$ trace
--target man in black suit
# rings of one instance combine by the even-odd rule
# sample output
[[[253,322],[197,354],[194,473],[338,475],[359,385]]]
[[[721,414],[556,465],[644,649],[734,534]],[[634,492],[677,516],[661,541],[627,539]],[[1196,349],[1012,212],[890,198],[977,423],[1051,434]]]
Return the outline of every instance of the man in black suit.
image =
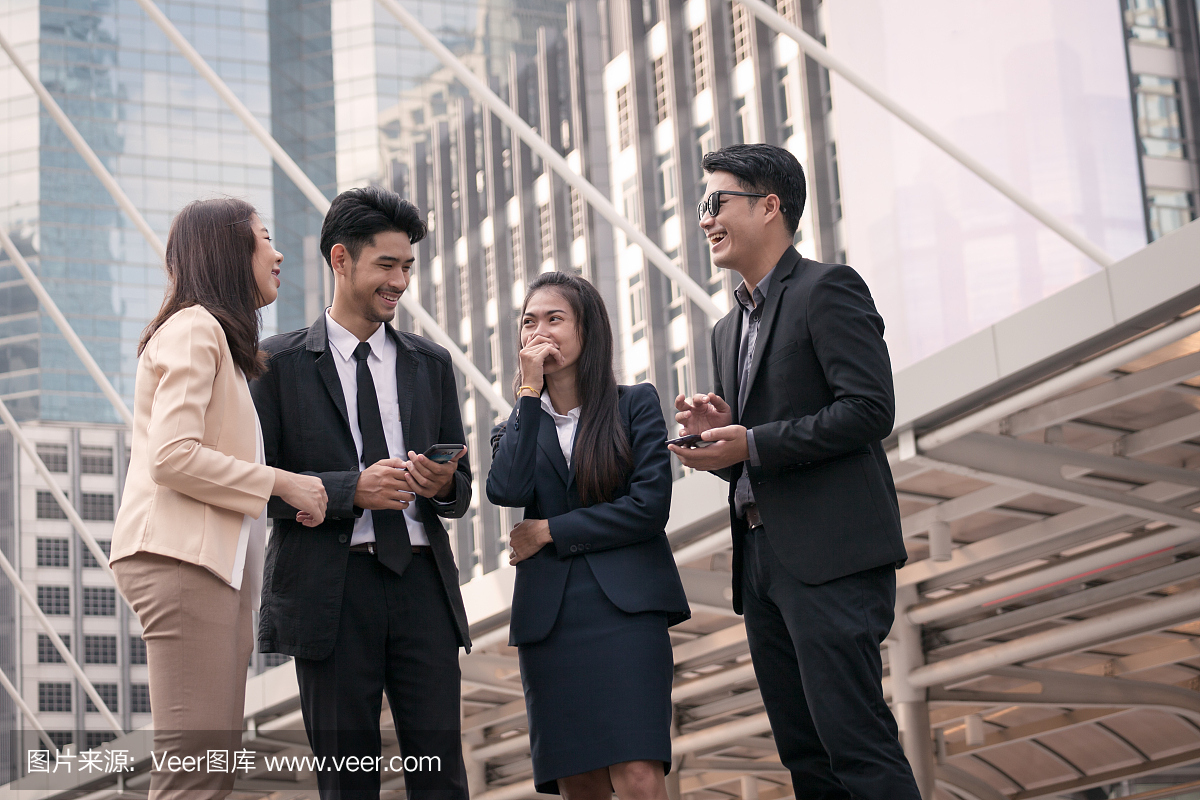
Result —
[[[334,304],[309,328],[270,338],[262,345],[269,355],[268,371],[251,386],[263,433],[267,464],[321,477],[330,500],[325,523],[310,529],[295,521],[297,512],[275,497],[268,510],[275,524],[266,556],[259,635],[261,651],[294,655],[306,729],[314,754],[331,760],[317,775],[322,798],[379,798],[381,770],[397,774],[406,763],[405,784],[409,797],[468,798],[461,751],[459,646],[469,648],[467,623],[448,535],[439,518],[463,517],[471,499],[471,474],[464,447],[450,462],[438,465],[421,453],[433,443],[460,444],[465,440],[450,357],[445,348],[391,326],[399,299],[407,287],[414,258],[412,248],[427,232],[418,210],[393,192],[373,187],[346,191],[334,200],[323,224],[320,247],[335,276]],[[386,691],[404,759],[381,760],[380,714]]]
[[[670,446],[685,466],[714,472],[730,482],[734,607],[744,615],[753,664],[782,762],[791,771],[796,798],[919,799],[919,793],[897,737],[897,725],[882,696],[880,646],[894,622],[895,568],[906,559],[894,486],[881,442],[891,431],[894,415],[892,378],[882,322],[864,282],[851,267],[818,263],[802,258],[792,245],[806,196],[803,169],[789,151],[762,143],[732,146],[704,156],[708,195],[697,210],[716,265],[742,275],[734,309],[715,326],[712,337],[716,382],[714,393],[676,400],[684,434],[701,433],[711,445],[693,449]]]

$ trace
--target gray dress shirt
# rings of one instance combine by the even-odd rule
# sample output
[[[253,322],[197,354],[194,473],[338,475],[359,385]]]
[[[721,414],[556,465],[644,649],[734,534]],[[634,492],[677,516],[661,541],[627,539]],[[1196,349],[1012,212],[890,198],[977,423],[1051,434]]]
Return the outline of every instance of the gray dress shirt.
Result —
[[[766,299],[772,287],[773,268],[756,286],[752,294],[748,292],[744,280],[735,290],[735,297],[742,308],[742,333],[738,356],[739,373],[737,406],[740,420],[749,392],[749,373],[754,357],[757,337]],[[749,477],[749,466],[759,466],[760,462],[752,430],[748,429],[746,434],[749,456],[735,489],[734,499],[737,515],[743,518],[745,505],[756,503]]]

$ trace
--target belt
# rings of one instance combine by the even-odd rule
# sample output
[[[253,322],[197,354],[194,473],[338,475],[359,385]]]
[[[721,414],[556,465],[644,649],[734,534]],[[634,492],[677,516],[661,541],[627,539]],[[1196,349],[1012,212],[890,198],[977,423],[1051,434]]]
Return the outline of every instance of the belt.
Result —
[[[362,543],[350,546],[349,552],[354,553],[364,553],[374,555],[377,553],[376,542],[364,542]],[[427,545],[412,545],[411,548],[413,554],[422,554],[429,553],[431,548]]]
[[[743,508],[743,516],[751,531],[763,528],[764,524],[758,508],[757,504],[753,503],[748,503]]]

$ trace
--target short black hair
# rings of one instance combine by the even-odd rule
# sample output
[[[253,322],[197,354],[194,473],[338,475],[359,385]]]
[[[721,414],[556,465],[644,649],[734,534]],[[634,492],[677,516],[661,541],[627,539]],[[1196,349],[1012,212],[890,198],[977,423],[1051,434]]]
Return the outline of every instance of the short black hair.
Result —
[[[419,210],[413,204],[394,192],[377,186],[349,189],[340,194],[333,200],[322,225],[320,247],[327,264],[331,264],[331,251],[333,246],[340,243],[345,247],[352,260],[356,261],[365,246],[373,245],[375,234],[391,231],[406,233],[414,245],[426,236],[427,228]]]
[[[707,173],[722,171],[732,174],[744,191],[778,195],[781,203],[781,210],[790,235],[794,236],[806,203],[806,190],[805,177],[802,166],[791,152],[783,148],[768,144],[755,143],[732,145],[704,155],[702,159],[703,170]]]

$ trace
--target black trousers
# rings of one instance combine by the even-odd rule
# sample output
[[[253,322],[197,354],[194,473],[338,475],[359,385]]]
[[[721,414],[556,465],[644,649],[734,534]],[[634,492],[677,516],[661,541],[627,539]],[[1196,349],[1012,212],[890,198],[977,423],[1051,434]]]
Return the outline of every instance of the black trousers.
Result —
[[[899,742],[896,722],[882,695],[880,646],[894,622],[895,568],[891,565],[861,572],[819,585],[807,585],[792,576],[778,559],[762,529],[745,535],[742,590],[744,618],[755,672],[783,765],[790,769],[796,800],[921,800],[913,775]]]
[[[295,659],[304,721],[314,756],[326,760],[316,771],[321,800],[374,800],[379,797],[381,780],[392,780],[403,770],[407,797],[417,800],[466,800],[468,794],[460,740],[460,675],[457,639],[452,615],[432,555],[416,553],[401,577],[379,563],[373,554],[349,554],[339,629],[333,654],[322,660]],[[401,758],[381,758],[380,715],[386,691],[401,749]]]

